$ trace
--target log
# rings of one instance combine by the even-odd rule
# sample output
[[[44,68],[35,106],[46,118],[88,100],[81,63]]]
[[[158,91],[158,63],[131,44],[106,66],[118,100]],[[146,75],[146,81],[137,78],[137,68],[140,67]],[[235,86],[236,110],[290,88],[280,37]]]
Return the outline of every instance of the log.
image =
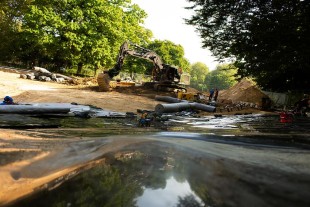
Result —
[[[51,72],[44,68],[39,67],[35,66],[34,69],[34,70],[42,73],[46,73],[50,74]]]
[[[74,78],[68,77],[68,76],[57,73],[55,74],[56,76],[56,78],[63,78],[65,80],[71,80]]]

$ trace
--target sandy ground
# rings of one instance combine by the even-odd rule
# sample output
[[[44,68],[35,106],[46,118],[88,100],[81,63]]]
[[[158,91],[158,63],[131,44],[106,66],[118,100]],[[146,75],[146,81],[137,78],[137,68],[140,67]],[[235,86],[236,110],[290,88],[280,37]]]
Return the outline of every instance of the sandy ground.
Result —
[[[31,102],[38,103],[72,103],[72,102],[84,105],[91,105],[108,110],[119,112],[132,112],[136,113],[138,108],[139,109],[154,111],[156,105],[163,102],[155,101],[155,95],[172,96],[178,96],[172,92],[158,92],[151,89],[147,90],[139,88],[134,89],[130,88],[121,88],[115,89],[109,92],[99,92],[97,84],[89,85],[71,85],[48,82],[35,81],[26,79],[19,78],[19,74],[0,71],[0,99],[8,95],[13,97],[15,102],[20,103],[27,103]],[[253,108],[237,111],[217,110],[217,114],[221,114],[252,113],[267,113]],[[210,114],[202,112],[201,115]]]
[[[155,93],[149,94],[149,99],[144,93],[144,96],[137,94],[120,93],[116,91],[106,92],[98,92],[97,87],[95,86],[72,86],[63,84],[48,82],[42,82],[19,78],[19,74],[3,72],[0,71],[0,98],[8,95],[13,97],[15,102],[20,103],[26,102],[51,103],[70,103],[74,102],[79,104],[96,106],[100,108],[121,112],[136,112],[137,109],[154,110],[155,106],[160,102],[154,100]]]

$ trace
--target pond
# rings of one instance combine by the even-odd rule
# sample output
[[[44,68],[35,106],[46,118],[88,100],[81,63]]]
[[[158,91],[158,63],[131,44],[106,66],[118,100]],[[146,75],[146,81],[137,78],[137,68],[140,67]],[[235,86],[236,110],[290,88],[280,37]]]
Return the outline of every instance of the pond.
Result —
[[[18,182],[25,180],[38,180],[67,169],[72,169],[66,173],[35,188],[31,193],[6,206],[137,206],[141,207],[162,206],[180,207],[203,206],[260,206],[309,206],[310,184],[309,117],[298,117],[291,123],[280,123],[277,116],[250,115],[211,117],[169,116],[166,122],[152,123],[152,127],[137,127],[137,120],[133,118],[91,118],[85,119],[74,117],[25,117],[24,122],[14,122],[21,117],[0,118],[0,126],[5,128],[14,127],[19,128],[21,134],[26,134],[34,138],[42,138],[68,140],[57,153],[52,154],[11,172],[11,176]]]

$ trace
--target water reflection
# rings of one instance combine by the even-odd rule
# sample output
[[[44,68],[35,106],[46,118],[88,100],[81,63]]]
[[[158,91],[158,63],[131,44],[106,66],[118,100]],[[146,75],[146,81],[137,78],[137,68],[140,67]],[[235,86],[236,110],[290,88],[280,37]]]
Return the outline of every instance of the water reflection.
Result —
[[[142,207],[146,206],[149,207],[154,207],[163,206],[168,207],[183,206],[187,202],[193,206],[204,206],[204,203],[202,201],[191,188],[187,181],[179,182],[172,176],[166,180],[166,185],[163,189],[159,189],[145,188],[142,196],[137,198],[137,206]]]
[[[249,115],[248,116],[191,118],[185,117],[174,117],[160,126],[164,131],[157,129],[155,125],[149,128],[136,128],[136,120],[124,119],[107,119],[95,118],[85,119],[74,117],[52,118],[27,117],[20,121],[21,117],[11,116],[10,120],[0,116],[0,125],[5,127],[10,125],[27,127],[43,123],[45,127],[56,125],[57,129],[49,128],[19,131],[32,137],[39,138],[27,143],[29,148],[43,147],[40,138],[55,138],[50,140],[51,145],[62,145],[62,149],[42,159],[32,162],[25,166],[10,172],[13,184],[37,180],[58,172],[80,164],[85,166],[76,169],[70,176],[63,176],[34,189],[34,194],[12,206],[44,206],[48,207],[75,206],[147,206],[174,206],[178,207],[219,206],[243,207],[252,206],[310,206],[310,201],[304,198],[310,197],[310,165],[308,161],[310,157],[309,149],[309,119],[300,119],[293,123],[283,124],[278,121],[278,117],[272,116],[265,117]],[[25,144],[23,140],[14,142],[12,146],[23,148]],[[2,162],[6,165],[15,160],[10,155]],[[38,155],[34,152],[24,155],[25,159]],[[63,141],[66,137],[68,142],[59,143],[58,139]],[[88,166],[91,161],[97,163]],[[122,136],[110,136],[117,134]]]
[[[52,182],[37,188],[38,193],[18,203],[13,206],[33,207],[40,206],[52,207],[71,206],[86,206],[90,207],[105,206],[137,206],[141,207],[158,206],[194,207],[205,206],[229,206],[233,207],[262,206],[309,206],[310,202],[306,198],[310,196],[310,189],[308,184],[310,180],[309,171],[310,167],[306,160],[310,158],[309,152],[295,149],[255,149],[216,143],[211,143],[203,141],[179,138],[177,142],[174,138],[167,137],[157,141],[147,138],[140,137],[142,141],[129,145],[125,145],[121,149],[104,153],[96,159],[104,160],[91,168],[83,168],[71,179],[63,183]],[[84,150],[82,154],[92,153]],[[21,173],[21,179],[27,178]],[[105,143],[113,144],[112,140]],[[27,172],[32,172],[28,167]],[[77,156],[82,156],[78,152]]]

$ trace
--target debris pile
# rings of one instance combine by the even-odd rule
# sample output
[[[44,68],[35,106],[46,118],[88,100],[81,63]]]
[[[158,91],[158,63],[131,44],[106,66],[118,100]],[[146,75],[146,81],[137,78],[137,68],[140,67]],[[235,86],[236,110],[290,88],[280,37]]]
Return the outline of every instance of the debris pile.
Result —
[[[53,81],[55,82],[62,83],[67,81],[71,81],[74,80],[70,77],[60,74],[56,73],[52,73],[46,69],[44,68],[38,67],[34,67],[34,70],[35,72],[24,74],[20,74],[20,78],[34,80],[44,81],[48,82]]]
[[[261,91],[255,84],[254,82],[248,79],[242,79],[241,81],[230,88],[226,90],[220,91],[218,101],[218,103],[222,103],[220,104],[225,105],[226,108],[233,107],[238,107],[242,108],[246,107],[257,108],[261,108],[263,103],[262,102],[264,98],[268,98],[268,96]]]

